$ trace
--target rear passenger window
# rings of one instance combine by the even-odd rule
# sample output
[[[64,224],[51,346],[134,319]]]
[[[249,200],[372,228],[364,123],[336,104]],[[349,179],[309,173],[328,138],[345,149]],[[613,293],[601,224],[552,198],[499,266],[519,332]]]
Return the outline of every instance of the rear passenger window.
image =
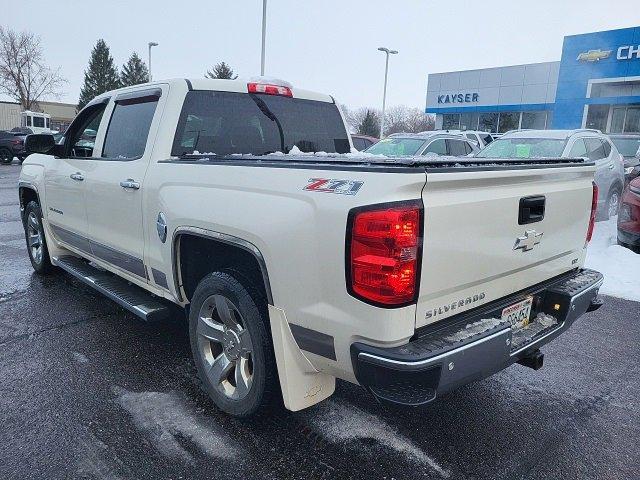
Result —
[[[603,143],[605,152],[605,156],[607,157],[610,155],[611,151],[611,144],[608,142],[604,140],[603,139]]]
[[[605,152],[605,148],[603,143],[600,139],[596,138],[586,138],[585,141],[587,150],[588,158],[591,160],[598,160],[606,158],[608,156]]]
[[[111,117],[105,138],[102,154],[103,158],[127,160],[141,157],[144,153],[151,124],[158,102],[158,94],[150,94],[150,95],[120,100],[116,99],[116,104]]]
[[[449,145],[449,155],[456,156],[464,156],[468,153],[466,150],[466,142],[459,140],[446,140]]]
[[[573,145],[568,155],[571,158],[588,158],[587,150],[583,139],[577,139]]]
[[[423,153],[423,155],[431,154],[440,155],[446,155],[447,151],[446,144],[444,139],[438,139],[431,142],[428,146]]]

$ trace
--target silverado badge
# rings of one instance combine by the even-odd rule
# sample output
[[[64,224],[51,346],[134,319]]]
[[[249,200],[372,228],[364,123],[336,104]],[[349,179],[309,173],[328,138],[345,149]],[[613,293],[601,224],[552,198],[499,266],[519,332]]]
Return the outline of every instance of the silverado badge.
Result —
[[[533,249],[535,245],[539,244],[544,233],[538,233],[534,230],[526,230],[524,236],[517,238],[513,248],[513,250],[521,249],[524,251],[528,251]]]

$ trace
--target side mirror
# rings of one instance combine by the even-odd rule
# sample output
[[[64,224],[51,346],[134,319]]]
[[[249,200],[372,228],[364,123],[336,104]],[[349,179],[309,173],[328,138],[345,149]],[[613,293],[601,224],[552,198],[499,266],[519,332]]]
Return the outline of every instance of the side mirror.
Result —
[[[27,154],[37,153],[44,154],[53,154],[53,151],[56,145],[54,137],[52,134],[31,134],[26,137],[24,144],[24,147]]]

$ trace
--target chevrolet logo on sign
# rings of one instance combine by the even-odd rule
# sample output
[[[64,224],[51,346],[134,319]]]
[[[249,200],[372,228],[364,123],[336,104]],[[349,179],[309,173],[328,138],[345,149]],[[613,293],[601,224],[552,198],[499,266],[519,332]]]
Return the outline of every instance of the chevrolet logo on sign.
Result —
[[[597,49],[595,50],[588,50],[590,51],[580,53],[577,58],[578,61],[596,62],[608,58],[611,54],[612,50],[605,50]]]

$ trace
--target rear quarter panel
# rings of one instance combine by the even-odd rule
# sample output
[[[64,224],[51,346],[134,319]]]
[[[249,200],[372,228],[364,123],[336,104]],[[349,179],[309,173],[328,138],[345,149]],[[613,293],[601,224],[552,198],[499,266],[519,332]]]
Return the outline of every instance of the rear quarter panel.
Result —
[[[258,248],[265,260],[275,306],[285,310],[288,322],[330,335],[334,338],[337,362],[309,353],[309,359],[322,371],[353,381],[349,351],[351,343],[358,340],[384,345],[402,344],[414,333],[416,305],[395,309],[384,309],[368,305],[347,294],[345,279],[345,242],[347,215],[351,208],[363,205],[420,198],[426,175],[422,169],[405,169],[405,173],[387,173],[354,169],[333,170],[267,167],[251,162],[252,166],[234,166],[174,161],[170,163],[156,162],[149,171],[146,185],[148,189],[144,207],[148,233],[147,260],[151,267],[164,269],[173,290],[171,241],[162,244],[155,233],[155,220],[159,211],[164,211],[168,221],[169,238],[178,228],[188,226],[223,233],[244,239]],[[363,185],[355,195],[314,192],[303,189],[314,178],[340,179],[362,181]]]

